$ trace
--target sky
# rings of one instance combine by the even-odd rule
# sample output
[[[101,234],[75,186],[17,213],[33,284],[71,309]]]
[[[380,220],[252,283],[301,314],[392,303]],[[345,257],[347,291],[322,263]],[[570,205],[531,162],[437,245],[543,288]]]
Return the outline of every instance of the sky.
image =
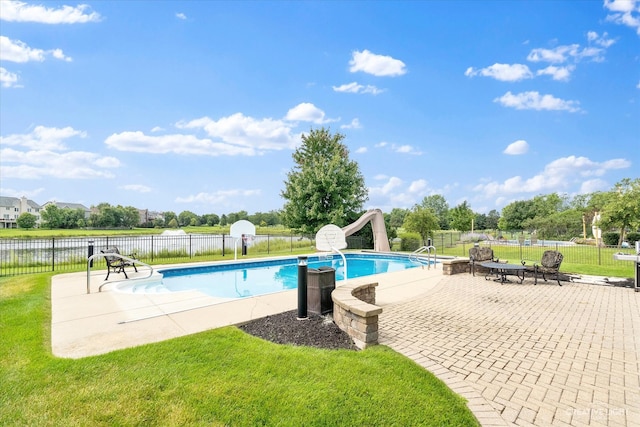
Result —
[[[0,196],[26,197],[40,204],[50,201],[83,204],[88,207],[103,203],[160,211],[226,214],[245,210],[250,214],[282,209],[286,176],[295,167],[292,156],[304,133],[324,127],[343,135],[350,159],[358,163],[370,196],[363,209],[409,209],[429,195],[441,194],[452,208],[465,201],[478,214],[501,209],[508,203],[556,192],[572,198],[579,194],[610,190],[622,178],[640,178],[640,0],[544,1],[133,1],[41,2],[0,0]]]

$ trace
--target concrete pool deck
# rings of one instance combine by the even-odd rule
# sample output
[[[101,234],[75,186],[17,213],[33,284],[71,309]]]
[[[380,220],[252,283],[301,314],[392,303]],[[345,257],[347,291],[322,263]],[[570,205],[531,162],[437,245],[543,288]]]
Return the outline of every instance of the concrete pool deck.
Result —
[[[451,389],[468,400],[468,405],[483,426],[529,425],[534,426],[640,426],[640,294],[628,288],[564,282],[562,288],[552,281],[535,285],[528,277],[523,284],[509,283],[501,284],[468,274],[444,276],[439,265],[436,269],[414,269],[356,279],[365,283],[378,282],[376,304],[384,308],[379,320],[379,342],[410,358],[445,382]],[[106,272],[93,272],[91,294],[86,294],[86,273],[62,274],[52,279],[52,345],[55,356],[73,358],[100,354],[119,349],[168,339],[295,309],[297,305],[296,290],[224,302],[196,293],[141,295],[116,292],[107,287],[98,292]]]

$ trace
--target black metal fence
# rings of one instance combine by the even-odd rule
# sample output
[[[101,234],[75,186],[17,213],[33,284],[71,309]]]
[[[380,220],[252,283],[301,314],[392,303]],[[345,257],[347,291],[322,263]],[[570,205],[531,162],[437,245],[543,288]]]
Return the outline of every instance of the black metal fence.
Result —
[[[204,261],[242,255],[243,242],[228,235],[198,234],[176,235],[106,236],[75,238],[23,239],[0,239],[0,276],[6,276],[44,272],[77,271],[86,267],[87,257],[107,248],[117,247],[123,256],[135,253],[137,258],[148,264],[164,264],[191,261]],[[524,260],[535,262],[540,260],[545,249],[559,250],[564,256],[563,266],[574,264],[596,266],[628,268],[630,277],[634,274],[632,263],[615,260],[613,255],[622,251],[617,247],[601,247],[582,245],[571,245],[561,242],[538,240],[535,245],[527,241],[500,241],[496,240],[480,243],[493,248],[495,257],[513,262]],[[315,251],[315,241],[308,236],[294,235],[258,235],[245,242],[248,256],[284,255],[296,252]],[[468,256],[468,251],[475,243],[458,241],[459,233],[434,235],[432,243],[437,249],[437,255]],[[348,236],[347,240],[349,249],[370,249],[360,237]],[[93,268],[106,269],[105,260],[99,257],[94,260]]]
[[[88,257],[105,249],[116,247],[122,255],[135,254],[143,263],[156,264],[190,261],[205,261],[212,258],[240,256],[244,244],[248,255],[282,255],[296,251],[315,251],[315,241],[308,237],[297,235],[256,235],[244,242],[229,235],[197,234],[178,235],[108,236],[75,238],[25,239],[0,239],[0,276],[5,276],[56,271],[60,272],[75,271],[86,267]],[[352,236],[347,238],[350,249],[365,249],[361,238]],[[93,268],[107,268],[103,258],[98,257],[93,260]]]

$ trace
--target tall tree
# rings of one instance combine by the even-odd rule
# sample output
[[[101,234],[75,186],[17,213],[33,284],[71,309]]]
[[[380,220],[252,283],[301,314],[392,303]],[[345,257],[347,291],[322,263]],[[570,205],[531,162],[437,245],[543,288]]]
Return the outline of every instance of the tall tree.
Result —
[[[466,199],[464,202],[458,205],[451,209],[449,213],[450,217],[450,225],[453,229],[465,232],[466,231],[470,231],[475,214],[468,205]]]
[[[624,241],[626,232],[629,227],[636,229],[640,227],[640,178],[633,179],[626,178],[615,184],[613,189],[604,200],[604,205],[602,209],[601,228],[614,227],[620,230],[619,246]]]
[[[498,224],[500,219],[500,215],[497,210],[493,209],[487,214],[486,223],[485,227],[488,229],[492,229],[494,230],[498,229]]]
[[[442,195],[438,194],[434,194],[426,197],[421,201],[421,206],[428,209],[431,209],[433,213],[437,216],[439,223],[440,229],[449,229],[449,206],[446,200]]]
[[[430,208],[425,208],[420,205],[416,205],[411,212],[406,215],[403,228],[411,232],[417,232],[421,237],[423,245],[426,245],[429,235],[433,235],[433,231],[439,229],[439,223],[438,218]]]
[[[388,223],[391,228],[397,228],[402,227],[402,225],[406,216],[410,211],[409,209],[393,208],[389,214],[384,214],[385,218],[385,221],[387,221],[387,215],[388,217]]]
[[[339,133],[332,134],[328,129],[320,128],[302,136],[302,144],[293,152],[294,167],[287,175],[287,180],[281,195],[286,201],[283,208],[282,217],[284,225],[311,235],[324,225],[334,224],[340,227],[346,225],[348,218],[358,214],[368,198],[368,194],[364,179],[356,162],[349,159],[348,149],[343,143],[345,136]]]
[[[62,214],[61,210],[55,204],[51,204],[41,211],[41,219],[43,227],[50,229],[56,229],[61,227],[62,221]]]
[[[180,226],[200,225],[199,224],[199,219],[198,215],[190,211],[186,210],[181,212],[178,216],[178,222]],[[193,225],[194,219],[196,224],[194,224]]]
[[[535,218],[535,212],[533,200],[527,200],[525,201],[515,201],[505,206],[502,210],[502,214],[499,221],[499,228],[502,230],[524,230],[524,223],[526,220]]]

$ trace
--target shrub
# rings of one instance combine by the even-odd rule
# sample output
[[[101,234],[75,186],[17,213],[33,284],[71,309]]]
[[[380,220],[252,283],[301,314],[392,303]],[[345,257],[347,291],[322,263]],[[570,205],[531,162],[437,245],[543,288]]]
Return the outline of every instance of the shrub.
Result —
[[[606,232],[602,234],[602,238],[605,245],[610,246],[614,246],[618,245],[620,234],[617,232]]]
[[[412,252],[416,250],[421,247],[421,239],[418,233],[408,233],[400,236],[401,240],[401,245],[400,250],[403,251]]]
[[[640,240],[640,233],[638,232],[629,232],[626,236],[626,238],[627,242],[631,245],[635,245],[635,242]]]

